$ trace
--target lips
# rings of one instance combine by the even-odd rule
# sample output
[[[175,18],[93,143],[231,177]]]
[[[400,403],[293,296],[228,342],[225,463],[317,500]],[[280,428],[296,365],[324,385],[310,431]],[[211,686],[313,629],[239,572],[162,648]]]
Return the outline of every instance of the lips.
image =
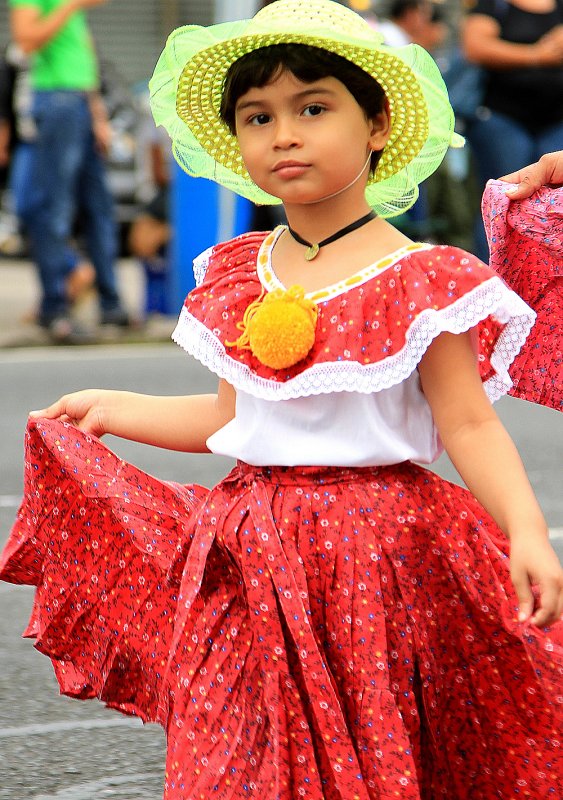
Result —
[[[284,160],[286,161],[281,161],[274,165],[272,172],[281,177],[288,177],[286,178],[296,177],[304,173],[311,165],[293,160]]]

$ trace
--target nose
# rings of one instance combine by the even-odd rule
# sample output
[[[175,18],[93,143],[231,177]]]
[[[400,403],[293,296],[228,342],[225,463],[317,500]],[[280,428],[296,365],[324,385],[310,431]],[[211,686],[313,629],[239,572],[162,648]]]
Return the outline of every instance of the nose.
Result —
[[[275,149],[285,150],[300,146],[301,142],[301,138],[297,129],[297,124],[295,120],[289,116],[283,115],[276,120],[274,135],[274,140],[273,144]]]

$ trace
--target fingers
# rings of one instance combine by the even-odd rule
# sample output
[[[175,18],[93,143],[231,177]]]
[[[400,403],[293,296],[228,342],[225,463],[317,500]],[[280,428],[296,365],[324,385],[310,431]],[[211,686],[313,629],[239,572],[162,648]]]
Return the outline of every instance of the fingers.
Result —
[[[47,419],[57,419],[72,425],[85,433],[100,437],[106,432],[105,424],[104,399],[114,394],[103,390],[83,390],[65,395],[49,406],[43,409],[30,412],[30,419],[42,418]]]
[[[29,416],[34,419],[41,417],[51,419],[56,419],[65,415],[67,408],[67,396],[64,396],[46,408],[29,412]]]
[[[503,176],[498,179],[498,180],[505,182],[518,184],[522,179],[521,177],[523,174],[523,170],[519,170]]]
[[[518,599],[519,607],[518,618],[519,622],[528,622],[539,627],[543,627],[553,623],[560,619],[563,612],[563,574],[560,570],[546,577],[538,587],[538,594],[534,596],[531,578],[525,570],[513,571],[512,580]]]
[[[506,194],[512,199],[523,199],[528,197],[544,185],[561,185],[563,181],[563,151],[556,151],[543,155],[538,162],[524,167],[517,171],[504,176],[498,179],[510,183],[517,184],[517,186],[506,188]]]
[[[512,573],[512,582],[516,591],[519,606],[518,619],[521,622],[528,620],[531,616],[534,610],[534,597],[529,579],[527,573],[522,570]]]
[[[539,627],[545,626],[555,622],[560,619],[563,612],[563,581],[559,578],[555,577],[544,586],[540,588],[539,602],[536,610],[530,618],[530,622]]]
[[[506,188],[505,193],[511,200],[520,200],[529,197],[543,185],[542,183],[534,173],[523,173],[517,172],[499,179],[511,183],[515,183],[518,185]]]

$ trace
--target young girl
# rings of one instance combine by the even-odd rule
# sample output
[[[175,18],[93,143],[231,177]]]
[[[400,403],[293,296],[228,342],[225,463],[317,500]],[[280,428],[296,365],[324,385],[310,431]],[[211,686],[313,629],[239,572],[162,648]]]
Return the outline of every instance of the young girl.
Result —
[[[562,613],[562,574],[519,457],[489,403],[510,388],[507,369],[533,322],[533,313],[489,268],[462,250],[410,242],[383,219],[415,202],[418,182],[436,167],[452,140],[453,115],[433,61],[419,48],[388,49],[356,14],[329,0],[279,0],[243,23],[178,29],[171,37],[152,82],[155,116],[169,128],[177,159],[193,174],[207,175],[260,202],[283,201],[289,226],[243,236],[210,249],[195,263],[199,286],[187,297],[174,338],[220,377],[217,395],[156,398],[117,391],[90,390],[68,395],[30,417],[25,498],[3,558],[3,579],[39,586],[28,632],[52,659],[63,692],[82,698],[97,696],[114,708],[164,725],[168,738],[165,796],[169,800],[261,797],[265,800],[314,800],[556,798],[562,775],[557,750],[561,716],[556,702],[563,668],[561,627],[547,628]],[[97,440],[105,432],[182,451],[224,453],[239,459],[233,471],[213,490],[162,482],[121,461]],[[472,493],[413,463],[433,461],[445,446]]]

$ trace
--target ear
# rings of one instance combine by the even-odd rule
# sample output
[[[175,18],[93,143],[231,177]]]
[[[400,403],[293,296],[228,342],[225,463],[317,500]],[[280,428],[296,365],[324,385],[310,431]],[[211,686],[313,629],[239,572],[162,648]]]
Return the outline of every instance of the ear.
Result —
[[[383,150],[390,136],[391,130],[391,117],[389,104],[387,98],[385,98],[383,110],[372,119],[370,121],[371,129],[368,144],[374,152]]]

